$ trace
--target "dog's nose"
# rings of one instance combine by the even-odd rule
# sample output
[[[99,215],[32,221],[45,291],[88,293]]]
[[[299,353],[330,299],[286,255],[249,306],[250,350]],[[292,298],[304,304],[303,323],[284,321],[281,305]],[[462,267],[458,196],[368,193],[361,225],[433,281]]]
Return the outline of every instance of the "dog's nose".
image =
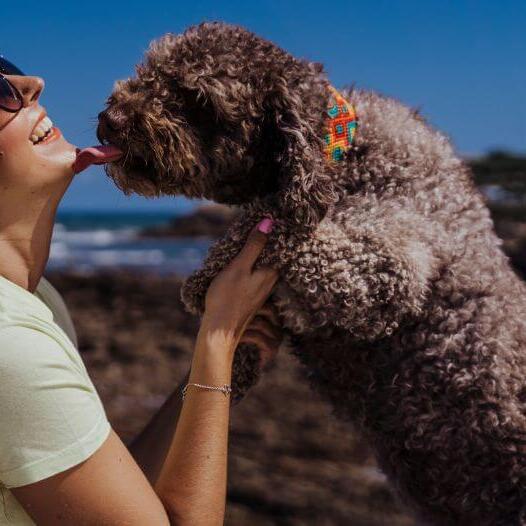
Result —
[[[127,119],[123,112],[118,110],[112,110],[111,108],[99,113],[98,118],[99,123],[97,130],[97,134],[99,141],[103,142],[104,139],[107,139],[122,131],[126,127]]]

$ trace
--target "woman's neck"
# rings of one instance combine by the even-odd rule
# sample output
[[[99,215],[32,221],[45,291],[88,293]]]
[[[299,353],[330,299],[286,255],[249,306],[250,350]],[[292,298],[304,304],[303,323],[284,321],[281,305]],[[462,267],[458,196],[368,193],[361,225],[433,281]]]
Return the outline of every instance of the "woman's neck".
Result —
[[[4,206],[4,202],[0,203],[0,275],[27,290],[34,292],[41,278],[48,260],[53,229],[58,201],[50,198],[39,200],[33,199],[30,206],[24,208],[20,203],[25,201],[10,198],[9,203],[18,203],[18,207],[11,205]]]

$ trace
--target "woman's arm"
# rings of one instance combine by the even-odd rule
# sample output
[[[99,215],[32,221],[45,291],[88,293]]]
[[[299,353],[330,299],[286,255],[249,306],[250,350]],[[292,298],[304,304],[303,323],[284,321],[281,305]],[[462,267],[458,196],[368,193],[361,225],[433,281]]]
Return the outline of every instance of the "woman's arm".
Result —
[[[223,524],[226,493],[227,449],[230,402],[229,397],[217,391],[209,391],[191,385],[185,399],[175,435],[155,488],[169,513],[177,521],[181,512],[193,524]],[[256,312],[260,309],[271,291],[277,278],[277,273],[269,269],[253,270],[253,266],[266,241],[266,235],[254,230],[244,248],[231,264],[214,279],[207,293],[205,311],[197,338],[189,382],[212,386],[230,385],[234,352],[247,326]]]
[[[180,420],[158,479],[153,488],[120,439],[113,431],[98,450],[83,462],[62,472],[35,483],[10,489],[36,523],[43,526],[58,524],[94,525],[105,524],[151,525],[189,524],[196,525],[223,524],[226,488],[226,461],[229,411],[229,400],[223,394],[190,388],[182,410]],[[264,234],[254,231],[246,246],[232,264],[216,277],[207,296],[207,306],[197,340],[190,378],[191,382],[216,385],[229,383],[233,352],[248,323],[269,295],[277,277],[276,272],[268,269],[253,270],[253,265],[266,241]]]
[[[194,387],[190,387],[182,408],[176,431],[158,479],[154,487],[169,514],[177,524],[222,524],[224,519],[226,490],[226,468],[228,429],[230,402],[229,397],[220,392],[200,390]],[[204,328],[197,339],[191,373],[188,381],[213,386],[219,386],[230,383],[232,359],[234,348],[232,341],[213,331]]]
[[[140,433],[127,447],[137,463],[140,467],[152,486],[154,486],[157,480],[172,442],[182,407],[181,391],[188,382],[190,372],[188,371],[184,378],[177,388],[173,391],[160,408]]]
[[[173,439],[182,406],[181,391],[188,382],[190,372],[188,372],[178,387],[174,390],[140,433],[128,446],[130,452],[152,485],[155,485]],[[283,334],[279,325],[279,320],[274,308],[269,304],[265,304],[256,314],[244,332],[240,342],[251,343],[257,346],[260,354],[261,368],[273,360],[283,339]]]

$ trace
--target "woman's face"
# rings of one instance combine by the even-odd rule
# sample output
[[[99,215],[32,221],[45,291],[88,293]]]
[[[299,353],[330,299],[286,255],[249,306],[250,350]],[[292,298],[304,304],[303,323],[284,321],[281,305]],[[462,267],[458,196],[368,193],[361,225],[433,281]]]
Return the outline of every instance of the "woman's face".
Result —
[[[0,188],[4,191],[13,191],[17,193],[53,193],[53,190],[64,192],[73,176],[72,165],[76,157],[76,148],[65,140],[59,130],[54,127],[44,140],[38,142],[34,141],[49,128],[45,110],[40,104],[39,100],[44,88],[44,82],[40,77],[9,75],[4,75],[19,91],[23,99],[23,106],[20,111],[14,114],[0,109]]]

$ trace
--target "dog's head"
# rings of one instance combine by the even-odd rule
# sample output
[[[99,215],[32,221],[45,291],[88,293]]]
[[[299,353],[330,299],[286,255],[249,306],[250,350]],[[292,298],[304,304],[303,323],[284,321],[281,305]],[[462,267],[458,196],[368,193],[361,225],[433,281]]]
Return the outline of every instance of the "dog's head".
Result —
[[[143,63],[137,66],[135,77],[117,82],[105,110],[99,116],[98,137],[101,142],[116,145],[124,151],[123,159],[108,166],[108,173],[122,190],[147,195],[184,195],[190,197],[202,197],[229,204],[247,203],[259,197],[274,196],[283,216],[305,226],[316,224],[325,214],[328,207],[335,199],[332,181],[323,162],[323,130],[328,84],[319,64],[296,59],[273,44],[239,27],[220,23],[206,23],[191,28],[181,35],[169,34],[152,43]]]

